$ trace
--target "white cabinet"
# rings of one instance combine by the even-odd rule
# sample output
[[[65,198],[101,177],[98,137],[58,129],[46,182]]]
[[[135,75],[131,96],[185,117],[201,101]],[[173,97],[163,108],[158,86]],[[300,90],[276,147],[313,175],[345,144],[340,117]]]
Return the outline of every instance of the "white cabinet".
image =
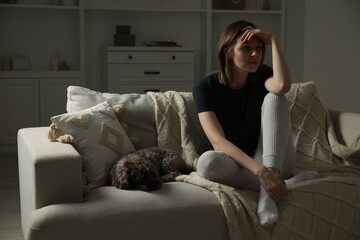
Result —
[[[37,126],[39,122],[39,84],[38,79],[28,78],[30,79],[0,79],[0,111],[1,115],[0,120],[0,144],[5,144],[16,143],[17,132],[19,128]]]
[[[0,113],[0,136],[1,152],[4,145],[15,144],[18,129],[26,127],[49,126],[49,116],[65,112],[66,104],[66,89],[69,84],[84,85],[83,76],[84,68],[82,27],[80,27],[81,17],[80,6],[71,6],[49,5],[51,1],[37,0],[19,0],[17,4],[0,4],[0,59],[1,63],[0,68]],[[52,59],[54,55],[58,57],[57,62],[59,66],[64,60],[70,71],[54,71]],[[12,60],[12,65],[7,65],[2,61],[6,58]],[[16,63],[15,59],[26,60],[26,63]]]
[[[1,114],[0,119],[0,144],[15,144],[18,130],[25,127],[49,126],[50,122],[49,118],[54,115],[61,114],[66,112],[66,95],[67,91],[66,90],[69,85],[80,85],[80,78],[51,78],[47,77],[37,78],[33,77],[27,78],[18,73],[18,76],[11,75],[5,78],[6,77],[0,75],[0,110]]]
[[[126,93],[143,93],[149,91],[165,91],[169,90],[182,91],[191,91],[194,83],[194,53],[193,49],[177,48],[151,47],[108,47],[106,50],[107,74],[107,91],[111,92]]]

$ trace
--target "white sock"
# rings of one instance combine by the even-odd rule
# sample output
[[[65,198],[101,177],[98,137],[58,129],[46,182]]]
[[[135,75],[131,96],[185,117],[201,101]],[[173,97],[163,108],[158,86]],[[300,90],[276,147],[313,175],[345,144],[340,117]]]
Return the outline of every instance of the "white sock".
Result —
[[[260,192],[258,202],[258,206],[257,210],[259,221],[262,226],[268,226],[274,223],[278,220],[278,211],[276,203],[270,198],[264,188],[261,185]],[[287,185],[291,185],[300,182],[317,178],[320,176],[317,171],[303,171],[284,181]]]
[[[276,222],[278,219],[278,210],[275,202],[270,198],[265,189],[261,186],[260,191],[258,202],[257,212],[260,224],[263,226],[267,226],[272,224]]]
[[[285,181],[285,182],[288,186],[294,184],[304,181],[314,179],[319,177],[320,176],[318,172],[310,170],[306,171],[304,171],[300,172],[292,177],[286,180]]]

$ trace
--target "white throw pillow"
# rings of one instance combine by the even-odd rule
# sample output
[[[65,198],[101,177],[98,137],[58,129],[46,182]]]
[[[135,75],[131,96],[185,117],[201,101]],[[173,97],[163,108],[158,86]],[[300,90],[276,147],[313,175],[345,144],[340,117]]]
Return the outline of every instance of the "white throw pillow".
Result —
[[[122,104],[124,106],[124,110],[119,120],[126,123],[128,127],[129,134],[137,136],[139,139],[139,143],[135,146],[139,149],[149,147],[157,146],[157,133],[155,124],[154,103],[150,96],[143,94],[132,93],[130,94],[104,93],[99,92],[86,88],[78,86],[69,86],[67,90],[67,112],[76,112],[93,106],[102,102],[107,101],[112,105]]]
[[[59,133],[59,135],[65,136],[72,135],[71,143],[83,158],[83,171],[86,175],[88,186],[91,189],[98,187],[106,183],[111,166],[121,157],[135,150],[125,131],[122,127],[109,103],[103,102],[91,108],[77,112],[64,114],[51,117],[52,124],[51,128]]]

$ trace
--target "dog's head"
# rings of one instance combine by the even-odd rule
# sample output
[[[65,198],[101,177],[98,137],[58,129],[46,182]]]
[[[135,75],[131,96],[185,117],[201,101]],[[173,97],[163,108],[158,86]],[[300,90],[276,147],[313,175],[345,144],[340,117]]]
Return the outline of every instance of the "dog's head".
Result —
[[[162,185],[162,181],[155,166],[151,162],[145,161],[140,162],[124,162],[116,167],[112,175],[112,184],[118,188],[122,189],[131,190],[136,190],[151,191],[159,189]]]

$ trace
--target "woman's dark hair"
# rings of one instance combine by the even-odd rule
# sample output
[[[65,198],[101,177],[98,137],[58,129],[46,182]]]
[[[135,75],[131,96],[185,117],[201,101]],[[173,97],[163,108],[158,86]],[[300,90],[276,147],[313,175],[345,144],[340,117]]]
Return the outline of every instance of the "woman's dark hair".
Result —
[[[218,42],[217,47],[217,59],[219,70],[219,79],[220,83],[227,85],[232,78],[231,66],[230,62],[230,58],[229,54],[232,52],[238,38],[245,32],[247,27],[251,27],[256,28],[256,27],[253,23],[243,20],[239,20],[239,21],[232,23],[226,27],[221,36]],[[262,51],[263,55],[262,57],[260,67],[263,61],[265,50],[265,44],[262,44]],[[250,73],[249,77],[251,80],[256,73]]]

